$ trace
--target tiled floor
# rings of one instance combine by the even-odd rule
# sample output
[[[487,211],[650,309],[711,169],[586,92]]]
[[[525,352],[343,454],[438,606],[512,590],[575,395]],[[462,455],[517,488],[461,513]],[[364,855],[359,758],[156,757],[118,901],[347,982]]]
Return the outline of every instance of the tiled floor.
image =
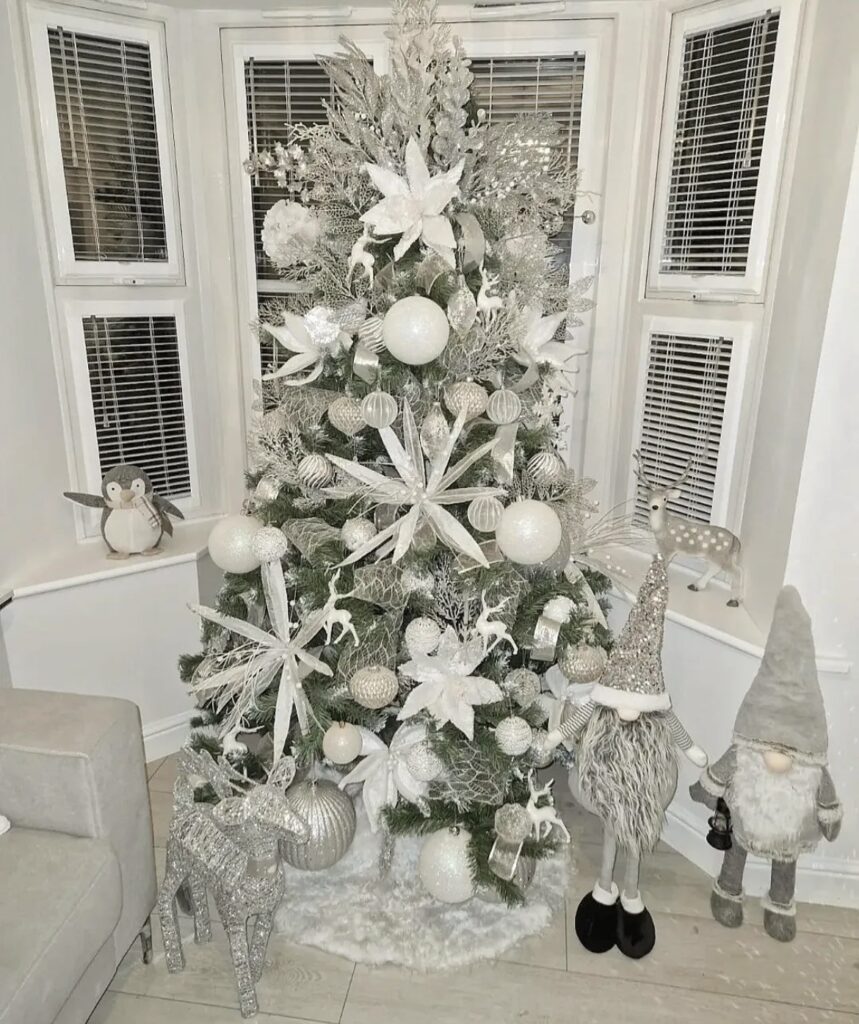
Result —
[[[708,908],[710,879],[663,843],[647,864],[644,896],[656,919],[658,939],[655,951],[643,961],[630,961],[616,951],[598,957],[581,948],[572,930],[572,911],[592,883],[599,856],[599,831],[596,821],[576,807],[560,786],[558,798],[577,844],[577,889],[569,895],[565,916],[559,914],[546,932],[519,945],[500,962],[443,974],[420,975],[393,968],[371,969],[313,949],[294,946],[273,935],[269,951],[269,963],[258,987],[260,1024],[478,1024],[593,1024],[632,1019],[638,1024],[806,1024],[859,1022],[859,911],[815,906],[799,907],[799,934],[792,944],[777,944],[762,931],[760,906],[749,900],[745,927],[729,932],[713,921]],[[240,1020],[225,938],[218,926],[210,946],[188,946],[188,965],[182,974],[169,975],[164,967],[156,921],[154,964],[144,967],[134,946],[89,1024],[235,1024]],[[175,763],[171,757],[149,766],[157,865],[161,874]]]

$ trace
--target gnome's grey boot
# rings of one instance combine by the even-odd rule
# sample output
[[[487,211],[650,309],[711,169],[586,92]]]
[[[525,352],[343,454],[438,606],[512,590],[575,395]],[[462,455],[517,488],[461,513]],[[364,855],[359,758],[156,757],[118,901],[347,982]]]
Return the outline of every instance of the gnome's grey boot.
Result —
[[[734,838],[731,847],[725,851],[722,868],[719,877],[714,883],[710,899],[711,911],[715,919],[724,926],[733,928],[738,927],[743,923],[743,895],[742,884],[747,852]]]
[[[772,861],[771,885],[769,894],[761,901],[764,908],[764,928],[771,937],[782,942],[792,941],[796,934],[796,909],[793,897],[795,888],[796,860],[788,862]]]

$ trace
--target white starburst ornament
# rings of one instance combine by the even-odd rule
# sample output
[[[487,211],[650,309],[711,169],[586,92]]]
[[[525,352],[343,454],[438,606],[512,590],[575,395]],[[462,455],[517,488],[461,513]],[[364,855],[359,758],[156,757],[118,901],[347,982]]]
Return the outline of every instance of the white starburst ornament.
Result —
[[[376,236],[402,235],[394,250],[394,259],[399,260],[418,238],[441,257],[448,266],[455,267],[454,249],[456,244],[451,224],[443,212],[453,198],[459,195],[458,183],[464,169],[464,160],[446,172],[431,177],[423,153],[413,137],[407,144],[405,151],[405,177],[401,176],[388,169],[365,162],[365,170],[384,198],[360,217],[361,221],[371,228]]]
[[[429,463],[425,462],[419,434],[408,400],[403,403],[402,425],[403,437],[402,443],[390,426],[377,429],[399,479],[390,477],[355,462],[332,455],[328,458],[343,472],[362,485],[360,493],[380,505],[409,508],[339,564],[348,565],[377,550],[379,559],[392,552],[394,563],[402,558],[420,535],[419,528],[430,529],[445,544],[456,552],[466,555],[482,566],[488,565],[485,555],[475,539],[444,506],[470,502],[477,498],[502,494],[504,489],[492,487],[456,488],[452,486],[472,465],[491,451],[495,443],[494,439],[479,446],[448,469],[451,454],[466,422],[464,413],[459,415],[450,432],[443,450]],[[344,497],[343,488],[338,487],[326,490],[331,497]]]
[[[352,342],[334,311],[327,307],[319,306],[312,309],[302,317],[288,312],[282,313],[284,325],[262,324],[263,328],[283,347],[294,354],[276,370],[263,376],[263,380],[282,379],[311,368],[311,373],[300,379],[287,379],[282,382],[291,386],[298,386],[314,381],[322,374],[325,356],[337,356],[349,350]]]
[[[480,636],[461,643],[452,627],[448,627],[443,635],[435,653],[417,655],[399,667],[400,674],[418,683],[409,694],[398,716],[399,720],[407,720],[425,709],[440,726],[451,723],[471,741],[474,734],[474,706],[493,703],[503,699],[503,693],[496,683],[490,679],[472,674],[484,658],[483,644]]]

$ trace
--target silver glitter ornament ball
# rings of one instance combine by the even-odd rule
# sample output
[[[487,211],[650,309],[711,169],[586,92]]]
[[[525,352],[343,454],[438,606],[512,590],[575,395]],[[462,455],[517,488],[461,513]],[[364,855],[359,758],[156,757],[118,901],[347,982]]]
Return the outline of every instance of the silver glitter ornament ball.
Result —
[[[529,459],[527,466],[529,474],[538,485],[547,486],[560,482],[563,478],[565,471],[565,465],[562,459],[554,452],[544,451],[536,454]]]
[[[422,782],[431,782],[443,775],[444,767],[443,762],[433,750],[428,741],[422,741],[412,746],[408,753],[406,762],[408,770],[415,779]]]
[[[296,472],[300,483],[306,487],[311,488],[320,487],[330,482],[334,475],[332,465],[322,453],[310,453],[299,462]]]
[[[514,423],[520,415],[522,406],[521,400],[516,393],[508,389],[502,389],[493,393],[489,399],[487,407],[488,418],[495,424],[501,425]]]
[[[558,666],[566,678],[573,683],[587,683],[594,682],[600,678],[604,671],[608,660],[608,656],[603,648],[584,644],[572,646],[566,646],[560,653],[558,660]]]
[[[433,832],[425,841],[420,853],[418,865],[418,874],[423,885],[432,896],[441,902],[453,904],[464,902],[472,897],[475,891],[469,854],[470,833],[464,828],[453,826]]]
[[[370,426],[378,429],[391,426],[396,420],[398,413],[398,405],[396,399],[388,393],[380,391],[376,391],[366,395],[361,404],[361,411],[365,422]]]
[[[366,426],[362,412],[361,402],[357,399],[350,396],[343,396],[338,398],[329,406],[327,415],[332,426],[342,433],[348,436],[353,436]]]
[[[404,637],[407,650],[412,657],[429,654],[433,652],[437,647],[441,637],[441,629],[435,621],[427,617],[419,617],[410,621],[405,630]]]
[[[378,665],[370,665],[360,669],[349,679],[349,690],[356,702],[366,708],[373,710],[377,710],[387,706],[393,701],[399,690],[399,684],[397,676],[391,669]]]
[[[362,518],[347,519],[341,528],[341,538],[344,545],[350,552],[354,552],[372,539],[378,532],[375,526],[370,520]]]
[[[494,532],[500,520],[504,510],[504,506],[498,498],[493,496],[482,496],[472,500],[467,507],[467,518],[472,527],[480,532],[487,533]]]
[[[526,810],[521,804],[513,803],[508,803],[499,808],[496,812],[494,818],[495,834],[504,841],[513,844],[523,842],[528,836],[531,830],[531,822]]]
[[[445,392],[445,403],[448,409],[456,416],[464,413],[466,421],[473,419],[479,416],[486,410],[489,398],[488,393],[482,386],[471,380],[466,380],[449,386]]]
[[[499,722],[495,731],[495,738],[501,751],[509,756],[517,756],[525,753],[531,745],[532,739],[532,729],[528,722],[518,716],[512,715]]]
[[[520,707],[525,708],[530,706],[536,699],[540,692],[540,677],[534,672],[525,668],[518,668],[511,671],[505,678],[502,685],[504,689]]]
[[[534,731],[530,751],[531,758],[537,768],[547,768],[553,761],[555,756],[554,749],[550,749],[548,743],[548,732],[544,729],[538,729]]]
[[[254,554],[261,563],[280,561],[288,550],[288,541],[280,529],[268,526],[261,529],[254,535],[251,546]]]
[[[308,826],[309,836],[307,844],[295,844],[281,840],[280,847],[282,858],[292,866],[301,870],[320,871],[330,867],[341,859],[351,844],[356,829],[356,812],[351,798],[339,789],[335,783],[322,779],[307,779],[292,786],[287,793],[287,800],[290,806]]]

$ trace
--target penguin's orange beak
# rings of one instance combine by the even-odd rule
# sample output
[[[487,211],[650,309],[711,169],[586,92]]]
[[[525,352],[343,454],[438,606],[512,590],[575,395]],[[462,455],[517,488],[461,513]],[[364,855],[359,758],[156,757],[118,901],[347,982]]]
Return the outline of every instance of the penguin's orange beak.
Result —
[[[123,504],[130,504],[133,500],[135,496],[133,491],[128,489],[123,489],[120,496]]]

